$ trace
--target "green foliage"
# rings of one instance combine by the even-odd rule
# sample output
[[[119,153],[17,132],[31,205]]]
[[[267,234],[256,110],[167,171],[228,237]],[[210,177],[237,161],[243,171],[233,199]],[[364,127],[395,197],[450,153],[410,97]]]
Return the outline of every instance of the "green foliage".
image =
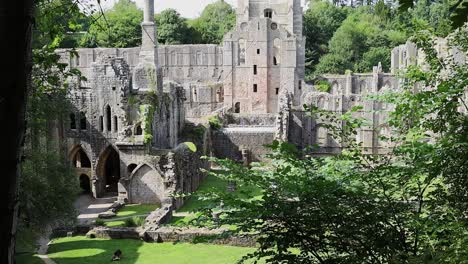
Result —
[[[124,227],[136,227],[143,226],[145,222],[145,218],[143,217],[133,216],[133,217],[125,219],[124,222]]]
[[[325,80],[318,80],[316,81],[315,81],[314,85],[316,89],[317,90],[323,92],[330,92],[331,88],[331,86],[329,82]]]
[[[153,138],[152,124],[154,117],[155,110],[155,105],[149,104],[143,104],[139,106],[139,111],[141,123],[143,129],[143,133],[144,143],[146,144],[150,144]]]
[[[306,47],[306,67],[308,72],[313,72],[320,58],[321,57],[328,52],[328,43],[334,33],[340,26],[343,21],[346,17],[350,10],[349,8],[336,6],[326,1],[312,1],[308,10],[304,14],[304,26],[303,35],[307,38]]]
[[[445,20],[449,22],[449,23],[444,22],[445,26],[451,26],[455,28],[459,28],[463,26],[467,22],[468,16],[467,17],[468,11],[468,2],[462,0],[460,1],[434,2],[439,8],[443,8],[449,11]],[[431,2],[424,0],[415,1],[413,0],[399,0],[399,11],[404,12],[412,8],[417,9],[420,3],[423,3],[430,6]]]
[[[197,31],[200,37],[200,43],[221,43],[222,40],[225,34],[233,28],[235,24],[235,12],[233,8],[229,4],[222,0],[219,0],[214,3],[207,5],[200,15],[200,17],[190,21],[189,22],[190,27]]]
[[[105,226],[106,224],[106,223],[103,219],[99,218],[97,218],[94,223],[96,226]]]
[[[383,72],[389,72],[389,71],[391,64],[390,58],[389,54],[391,54],[391,50],[390,48],[382,47],[371,47],[368,51],[363,54],[361,62],[358,63],[356,67],[357,67],[357,72],[368,72],[373,68],[371,67],[376,66],[380,63],[381,63]]]
[[[87,30],[90,20],[80,8],[79,2],[72,0],[45,0],[41,1],[38,1],[36,11],[35,29],[33,33],[33,49],[39,49],[45,46],[53,46],[53,48],[63,47],[67,47],[71,48],[76,47],[79,40],[76,33],[83,30]]]
[[[366,121],[355,117],[355,112],[361,111],[363,107],[353,107],[349,112],[338,114],[311,106],[305,107],[316,121],[324,125],[330,136],[339,144],[347,146],[340,154],[328,157],[317,157],[309,154],[316,146],[301,150],[288,143],[275,142],[271,145],[270,164],[257,163],[247,168],[231,160],[211,158],[219,167],[220,171],[211,171],[210,175],[228,181],[235,181],[238,186],[253,186],[264,191],[263,195],[257,200],[251,192],[244,197],[236,197],[225,191],[210,190],[203,197],[210,202],[201,212],[200,219],[206,219],[216,211],[221,215],[215,225],[234,225],[238,228],[232,231],[258,236],[259,249],[243,258],[264,258],[269,263],[467,263],[468,250],[466,246],[468,231],[466,216],[468,201],[468,166],[466,153],[468,153],[468,107],[465,101],[466,88],[468,84],[468,64],[455,63],[452,57],[440,58],[433,47],[435,38],[427,31],[421,31],[412,39],[425,53],[427,66],[424,70],[417,66],[409,67],[404,73],[405,83],[401,91],[378,96],[377,99],[394,104],[395,108],[387,121],[392,130],[392,136],[383,140],[394,146],[388,155],[369,155],[362,152],[362,144],[355,141],[356,129],[364,126]],[[468,46],[467,27],[463,27],[449,38],[449,45],[460,47],[463,54]]]
[[[143,19],[143,12],[137,8],[136,3],[129,0],[119,0],[112,8],[104,12],[104,16],[101,14],[97,14],[93,16],[94,23],[90,27],[88,32],[81,41],[80,45],[84,47],[114,47],[118,48],[133,47],[138,47],[141,43],[141,27],[140,25]]]
[[[221,128],[222,126],[222,121],[220,120],[218,115],[213,115],[215,116],[210,116],[208,119],[209,124],[211,128],[212,129],[217,130]]]
[[[366,8],[362,7],[354,12],[346,18],[330,40],[329,45],[329,53],[322,57],[316,68],[316,74],[331,73],[338,73],[343,74],[346,69],[351,69],[355,71],[361,71],[368,72],[372,71],[372,66],[376,66],[379,61],[388,68],[390,59],[390,49],[403,42],[403,38],[400,38],[393,29],[389,29],[388,21],[374,14]]]
[[[195,144],[191,142],[184,142],[184,144],[188,147],[190,151],[195,152],[197,152],[197,148]]]
[[[190,37],[191,33],[185,18],[182,18],[176,10],[172,9],[166,9],[156,16],[155,20],[157,24],[158,29],[157,33],[158,37],[158,42],[161,44],[177,44],[190,43],[191,41]]]

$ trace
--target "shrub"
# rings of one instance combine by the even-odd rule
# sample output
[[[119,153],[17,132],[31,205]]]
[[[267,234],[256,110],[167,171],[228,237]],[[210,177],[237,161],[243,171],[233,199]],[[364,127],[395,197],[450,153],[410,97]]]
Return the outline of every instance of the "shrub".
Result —
[[[124,220],[124,226],[127,227],[136,227],[143,226],[145,222],[145,218],[136,216],[130,218],[128,218]]]
[[[212,116],[208,118],[209,124],[212,129],[216,130],[222,127],[222,123],[218,116],[216,115],[214,116]]]
[[[132,216],[132,218],[128,218],[124,220],[124,226],[127,227],[136,227],[136,224],[133,218]]]
[[[105,221],[103,219],[97,218],[95,221],[95,225],[98,226],[105,226]]]
[[[330,92],[331,88],[331,86],[329,82],[325,80],[319,80],[315,81],[315,86],[316,90],[323,92]]]
[[[145,218],[143,217],[139,217],[135,216],[132,218],[134,223],[135,223],[135,226],[143,226],[145,223]]]

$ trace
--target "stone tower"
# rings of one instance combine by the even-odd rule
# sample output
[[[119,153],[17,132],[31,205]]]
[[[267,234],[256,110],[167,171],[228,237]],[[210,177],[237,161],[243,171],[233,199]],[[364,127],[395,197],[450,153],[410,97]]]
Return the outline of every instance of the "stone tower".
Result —
[[[223,70],[225,107],[231,107],[235,113],[276,113],[278,109],[278,99],[280,94],[287,93],[293,95],[293,104],[299,104],[300,96],[303,85],[304,73],[305,38],[302,34],[303,14],[300,0],[238,0],[236,28],[224,36],[223,55],[224,66]]]
[[[160,95],[162,94],[162,78],[161,71],[158,60],[158,52],[157,33],[156,26],[154,22],[154,0],[145,0],[144,5],[144,19],[141,25],[142,29],[142,44],[139,56],[139,62],[134,71],[133,76],[133,85],[132,89],[136,91],[149,91],[153,90]]]

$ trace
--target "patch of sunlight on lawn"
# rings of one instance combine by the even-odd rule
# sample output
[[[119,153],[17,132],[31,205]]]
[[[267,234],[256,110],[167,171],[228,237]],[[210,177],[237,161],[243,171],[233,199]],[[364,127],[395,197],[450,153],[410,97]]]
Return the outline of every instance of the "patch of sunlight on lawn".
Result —
[[[81,236],[56,239],[51,243],[49,250],[49,256],[58,264],[80,264],[84,263],[97,264],[109,263],[113,254],[116,249],[121,249],[123,258],[119,262],[119,264],[234,264],[243,256],[254,251],[253,248],[238,247],[204,244],[176,243],[145,243],[139,240],[127,240],[91,239]]]
[[[122,209],[117,212],[117,216],[116,217],[132,216],[145,214],[149,214],[153,211],[160,207],[158,206],[160,205],[152,204],[126,204]]]
[[[78,258],[95,256],[97,255],[105,252],[105,250],[96,248],[88,248],[84,249],[73,249],[60,252],[63,258]],[[55,254],[49,254],[49,258],[53,258]]]

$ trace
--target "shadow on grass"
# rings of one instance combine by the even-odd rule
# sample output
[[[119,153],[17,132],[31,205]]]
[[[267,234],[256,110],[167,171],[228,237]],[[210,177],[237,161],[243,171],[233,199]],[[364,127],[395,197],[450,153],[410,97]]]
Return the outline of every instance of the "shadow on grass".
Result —
[[[125,240],[87,239],[84,237],[74,237],[55,240],[50,247],[49,252],[49,257],[59,264],[78,264],[88,263],[92,264],[111,263],[111,259],[113,252],[117,249],[121,249],[123,253],[123,258],[117,263],[122,264],[205,264],[234,264],[246,254],[250,253],[255,249],[249,248],[224,246],[220,245],[197,244],[187,243],[146,243],[136,240]]]
[[[139,255],[138,251],[143,244],[143,242],[138,240],[122,240],[94,239],[86,239],[83,237],[73,237],[71,238],[63,238],[59,240],[55,240],[50,246],[48,254],[50,258],[51,258],[59,264],[72,264],[91,263],[95,264],[111,262],[112,257],[115,251],[119,248],[122,252],[122,258],[118,263],[125,264],[134,264],[138,259]]]

